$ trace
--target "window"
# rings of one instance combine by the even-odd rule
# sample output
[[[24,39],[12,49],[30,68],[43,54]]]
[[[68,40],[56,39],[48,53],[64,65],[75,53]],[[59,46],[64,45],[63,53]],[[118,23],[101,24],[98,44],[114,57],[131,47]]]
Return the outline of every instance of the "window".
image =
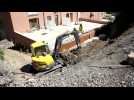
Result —
[[[47,16],[47,20],[50,21],[52,20],[51,16]]]
[[[94,15],[91,11],[90,16],[90,18],[94,17]]]
[[[66,17],[69,18],[69,13],[68,14],[67,12]]]
[[[30,29],[34,30],[35,28],[35,30],[40,28],[39,23],[39,18],[32,18],[34,19],[29,19]]]
[[[51,17],[53,16],[47,16],[47,28],[52,28],[50,27],[56,26],[54,19],[54,18]]]
[[[70,17],[72,23],[73,21],[73,13],[70,13]]]
[[[33,57],[34,56],[45,56],[45,55],[50,53],[50,51],[48,45],[44,45],[36,48],[33,48],[31,49]]]
[[[66,25],[64,26],[69,25],[70,25],[71,20],[70,19],[70,13],[67,13],[63,19],[63,25]]]
[[[54,14],[57,14],[57,12],[54,12]]]

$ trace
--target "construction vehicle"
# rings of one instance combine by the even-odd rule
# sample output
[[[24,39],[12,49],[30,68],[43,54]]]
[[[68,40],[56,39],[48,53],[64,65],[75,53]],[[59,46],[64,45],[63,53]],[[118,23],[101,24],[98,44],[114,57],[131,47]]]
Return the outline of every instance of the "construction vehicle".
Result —
[[[74,30],[74,31],[70,33],[66,33],[61,35],[56,38],[55,46],[54,51],[51,52],[48,45],[45,41],[38,41],[34,43],[31,44],[32,58],[32,64],[33,68],[37,71],[40,71],[49,70],[53,68],[59,64],[66,65],[70,63],[72,64],[73,62],[73,64],[77,62],[79,57],[78,56],[78,52],[80,52],[80,39],[79,34],[80,32],[75,29]],[[73,40],[75,41],[71,41],[68,46],[70,47],[68,47],[65,45],[63,43],[64,40],[70,38],[68,37],[73,37]]]

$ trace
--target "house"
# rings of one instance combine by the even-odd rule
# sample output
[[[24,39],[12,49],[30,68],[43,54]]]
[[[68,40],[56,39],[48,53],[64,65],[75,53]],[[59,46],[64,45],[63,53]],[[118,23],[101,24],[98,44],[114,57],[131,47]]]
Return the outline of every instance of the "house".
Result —
[[[0,27],[1,39],[6,38],[11,41],[26,41],[23,38],[19,39],[18,38],[16,33],[19,32],[21,33],[32,32],[36,30],[42,29],[46,29],[50,28],[54,26],[61,25],[67,25],[73,22],[77,23],[78,22],[80,18],[84,18],[93,20],[97,20],[99,21],[104,17],[105,13],[103,12],[1,12],[0,15]]]

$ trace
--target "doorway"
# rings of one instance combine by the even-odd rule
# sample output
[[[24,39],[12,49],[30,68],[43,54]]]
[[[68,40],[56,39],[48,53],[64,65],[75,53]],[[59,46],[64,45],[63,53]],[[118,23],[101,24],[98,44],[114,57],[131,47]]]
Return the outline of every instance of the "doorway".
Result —
[[[73,13],[70,13],[70,19],[72,23],[73,21]]]

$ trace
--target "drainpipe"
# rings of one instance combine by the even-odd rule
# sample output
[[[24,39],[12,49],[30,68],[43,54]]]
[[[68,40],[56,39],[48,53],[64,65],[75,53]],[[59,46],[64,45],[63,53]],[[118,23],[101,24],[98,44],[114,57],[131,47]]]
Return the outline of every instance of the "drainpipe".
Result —
[[[80,12],[76,12],[78,13],[78,24],[79,24]]]
[[[77,12],[77,19],[76,24],[80,24],[79,23],[80,12]]]
[[[62,25],[62,15],[60,11],[60,25]]]

